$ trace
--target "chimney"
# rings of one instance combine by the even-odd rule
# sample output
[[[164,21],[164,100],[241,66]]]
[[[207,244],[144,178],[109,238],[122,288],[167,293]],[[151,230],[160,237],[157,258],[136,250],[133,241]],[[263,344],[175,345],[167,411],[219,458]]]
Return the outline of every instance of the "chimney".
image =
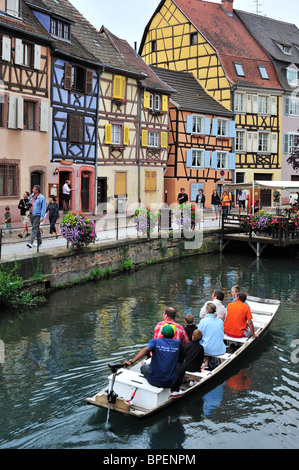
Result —
[[[234,0],[221,0],[222,2],[222,6],[227,13],[229,14],[233,14],[233,4]]]

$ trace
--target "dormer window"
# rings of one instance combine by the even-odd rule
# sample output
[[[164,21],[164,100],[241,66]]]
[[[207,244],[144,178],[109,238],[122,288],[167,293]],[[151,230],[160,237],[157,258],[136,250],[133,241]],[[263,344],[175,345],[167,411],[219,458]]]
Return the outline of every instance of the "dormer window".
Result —
[[[276,44],[284,54],[289,55],[291,55],[291,46],[289,45],[287,45],[279,43],[276,42]]]
[[[265,66],[259,66],[259,71],[262,79],[269,80],[269,76],[267,70]]]
[[[245,75],[242,64],[240,63],[234,62],[234,65],[238,76],[245,77]]]
[[[5,12],[7,15],[18,18],[20,17],[20,11],[21,13],[20,6],[20,0],[0,0],[0,10]]]
[[[290,86],[298,86],[298,69],[295,65],[291,65],[287,70],[286,74],[287,80]]]
[[[69,41],[70,41],[70,24],[67,23],[59,19],[53,18],[51,18],[51,34],[56,37]]]

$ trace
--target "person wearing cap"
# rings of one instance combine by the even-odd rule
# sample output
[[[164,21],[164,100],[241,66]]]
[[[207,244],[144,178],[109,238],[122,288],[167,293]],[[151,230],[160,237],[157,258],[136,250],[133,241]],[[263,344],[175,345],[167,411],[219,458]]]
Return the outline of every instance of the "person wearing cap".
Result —
[[[177,398],[183,394],[180,388],[185,372],[184,362],[185,354],[184,348],[180,340],[174,338],[176,330],[175,325],[165,322],[164,323],[161,338],[152,339],[146,347],[142,350],[131,360],[125,362],[125,366],[130,366],[143,357],[147,355],[151,352],[152,356],[150,364],[146,364],[141,367],[141,372],[152,386],[171,389],[171,398]]]
[[[182,342],[183,346],[187,346],[185,345],[190,341],[187,333],[184,327],[174,321],[176,316],[176,312],[174,308],[172,307],[167,307],[163,312],[163,320],[157,324],[154,330],[153,339],[158,338],[163,336],[162,333],[162,329],[165,323],[165,322],[170,323],[175,326],[175,330],[176,328],[174,339],[178,339]]]

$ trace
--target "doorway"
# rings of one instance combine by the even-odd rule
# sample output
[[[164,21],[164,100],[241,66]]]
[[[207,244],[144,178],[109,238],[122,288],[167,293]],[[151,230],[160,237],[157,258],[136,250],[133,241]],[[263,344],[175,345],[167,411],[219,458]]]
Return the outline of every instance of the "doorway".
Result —
[[[107,178],[102,177],[97,179],[97,205],[101,207],[99,207],[99,212],[103,212],[106,210],[107,212]]]
[[[271,198],[271,190],[262,190],[261,193],[261,207],[270,207],[272,199]],[[267,174],[263,173],[261,174],[254,174],[254,180],[257,181],[272,181],[272,174]]]
[[[59,172],[59,199],[58,203],[59,205],[59,210],[63,210],[63,187],[66,181],[69,180],[70,180],[70,172]]]
[[[31,186],[29,190],[31,193],[32,191],[32,190],[35,185],[39,185],[41,188],[41,192],[43,192],[42,189],[42,173],[38,172],[32,172],[31,175],[31,180],[30,182]]]
[[[90,177],[91,173],[83,171],[81,175],[81,210],[84,212],[89,212],[90,210]]]

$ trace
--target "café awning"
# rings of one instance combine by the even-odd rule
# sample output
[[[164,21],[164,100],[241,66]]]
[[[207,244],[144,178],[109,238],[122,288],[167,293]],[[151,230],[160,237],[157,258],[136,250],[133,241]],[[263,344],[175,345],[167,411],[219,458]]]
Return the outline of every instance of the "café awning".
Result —
[[[241,183],[237,183],[225,184],[224,187],[229,190],[233,190],[242,189],[244,190],[249,189],[265,189],[276,190],[274,189],[282,190],[286,190],[290,192],[294,191],[299,193],[299,182],[289,181],[268,181],[256,180],[251,182]]]

